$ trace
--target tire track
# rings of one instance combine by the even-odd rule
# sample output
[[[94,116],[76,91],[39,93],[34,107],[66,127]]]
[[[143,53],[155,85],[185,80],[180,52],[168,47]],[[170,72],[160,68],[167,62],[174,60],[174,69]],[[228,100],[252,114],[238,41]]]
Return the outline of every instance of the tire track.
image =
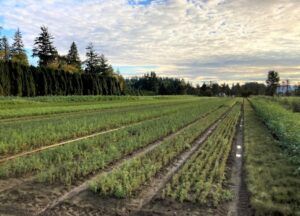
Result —
[[[223,215],[232,216],[238,216],[238,207],[240,200],[240,193],[242,178],[242,167],[244,143],[243,140],[244,117],[243,110],[244,110],[244,106],[242,104],[241,109],[241,115],[236,127],[236,131],[234,140],[232,146],[232,150],[230,158],[227,166],[230,167],[230,173],[229,171],[228,175],[229,183],[230,181],[229,187],[233,194],[233,199],[227,204],[228,203],[221,205],[218,209],[218,215],[223,216]]]

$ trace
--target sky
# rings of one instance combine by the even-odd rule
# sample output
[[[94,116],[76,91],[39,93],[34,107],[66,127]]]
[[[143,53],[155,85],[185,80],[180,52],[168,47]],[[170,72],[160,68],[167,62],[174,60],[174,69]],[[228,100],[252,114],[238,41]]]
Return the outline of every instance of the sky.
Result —
[[[126,77],[140,76],[147,72],[154,71],[161,76],[178,77],[195,84],[211,81],[221,83],[241,83],[253,81],[265,82],[268,70],[274,70],[278,71],[282,80],[288,79],[293,83],[300,83],[300,0],[38,0],[0,0],[0,25],[4,28],[0,34],[12,37],[16,29],[20,28],[28,55],[30,56],[34,39],[40,33],[40,26],[45,25],[55,38],[54,44],[57,48],[60,54],[66,54],[72,42],[75,41],[80,52],[81,60],[85,59],[85,48],[89,42],[93,42],[97,52],[105,54],[111,64]],[[30,62],[36,65],[37,59],[30,57]]]

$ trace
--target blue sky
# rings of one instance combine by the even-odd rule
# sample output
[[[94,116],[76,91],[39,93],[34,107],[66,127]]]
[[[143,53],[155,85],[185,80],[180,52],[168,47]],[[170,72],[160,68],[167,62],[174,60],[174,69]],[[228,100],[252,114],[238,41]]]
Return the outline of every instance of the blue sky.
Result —
[[[89,42],[93,42],[98,52],[106,55],[115,69],[119,69],[122,74],[127,77],[139,75],[154,70],[161,76],[169,76],[183,78],[195,84],[206,81],[227,82],[241,82],[254,81],[265,82],[267,70],[277,70],[283,79],[289,79],[295,83],[300,81],[300,7],[298,0],[167,0],[116,0],[112,1],[102,0],[42,0],[38,2],[34,0],[0,0],[0,25],[4,28],[1,35],[6,35],[11,38],[18,26],[21,30],[28,55],[30,56],[34,39],[39,33],[41,25],[46,25],[55,38],[54,42],[60,54],[66,54],[73,40],[77,43],[82,61],[85,57],[85,48]],[[35,65],[37,60],[30,58],[30,62]]]

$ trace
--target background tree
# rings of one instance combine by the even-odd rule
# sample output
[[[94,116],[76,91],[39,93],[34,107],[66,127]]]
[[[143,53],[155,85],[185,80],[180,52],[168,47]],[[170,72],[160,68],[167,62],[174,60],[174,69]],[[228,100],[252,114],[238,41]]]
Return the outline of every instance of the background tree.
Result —
[[[18,28],[14,36],[14,41],[11,48],[11,57],[13,62],[17,62],[25,65],[29,65],[28,63],[28,59],[25,51],[24,46],[22,39],[22,35],[19,29],[20,28]]]
[[[56,49],[53,45],[53,41],[54,37],[49,33],[47,28],[44,26],[42,26],[40,35],[37,37],[36,37],[34,45],[33,54],[32,56],[35,57],[39,57],[39,65],[42,66],[47,66],[57,58],[57,54],[58,54]]]
[[[231,95],[237,96],[241,96],[242,94],[242,89],[239,83],[235,84],[237,85],[234,84],[232,85],[231,90]]]
[[[67,56],[67,64],[71,66],[73,66],[78,69],[79,72],[81,69],[81,62],[78,51],[77,47],[75,43],[76,42],[72,42],[70,49]]]
[[[0,47],[0,59],[5,61],[9,61],[11,56],[10,53],[10,46],[8,40],[4,35],[1,40]]]
[[[99,57],[99,66],[97,66],[97,72],[101,74],[102,75],[106,76],[113,75],[108,73],[111,72],[112,68],[108,63],[108,61],[104,55],[102,53]]]
[[[268,73],[268,77],[266,81],[267,85],[267,94],[273,96],[276,92],[276,90],[279,84],[280,78],[278,72],[274,71],[269,71]]]
[[[87,46],[86,51],[86,55],[87,59],[85,61],[85,72],[88,73],[96,73],[96,70],[99,65],[99,58],[97,53],[95,52],[94,47],[92,43],[91,43]]]

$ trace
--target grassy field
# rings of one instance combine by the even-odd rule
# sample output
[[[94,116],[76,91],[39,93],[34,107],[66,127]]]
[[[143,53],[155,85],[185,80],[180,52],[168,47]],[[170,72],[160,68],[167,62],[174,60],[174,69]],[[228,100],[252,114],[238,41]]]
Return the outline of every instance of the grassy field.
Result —
[[[215,98],[180,96],[151,96],[147,97],[113,96],[66,96],[64,97],[44,97],[28,98],[6,97],[0,98],[0,215],[165,215],[203,215],[300,215],[300,167],[299,162],[300,136],[299,114],[290,106],[284,106],[281,100],[298,101],[298,98],[279,98],[255,97],[250,99],[236,98]]]

